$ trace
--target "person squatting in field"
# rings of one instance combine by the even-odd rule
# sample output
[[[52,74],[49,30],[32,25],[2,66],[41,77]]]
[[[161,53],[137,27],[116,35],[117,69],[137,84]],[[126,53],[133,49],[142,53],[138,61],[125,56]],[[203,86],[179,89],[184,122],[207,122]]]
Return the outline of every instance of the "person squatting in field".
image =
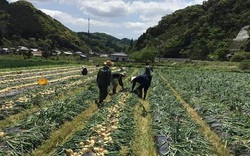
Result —
[[[136,93],[141,99],[142,97],[142,93],[143,95],[143,99],[146,99],[147,93],[148,88],[149,90],[150,85],[150,81],[148,77],[144,74],[142,75],[136,76],[131,78],[132,88],[131,92]],[[139,83],[139,85],[134,91],[134,89],[136,85],[136,83]],[[143,89],[144,93],[142,91]]]
[[[82,66],[81,74],[83,75],[87,75],[88,73],[88,71],[86,67],[84,66]]]
[[[100,107],[106,97],[107,97],[108,93],[108,87],[110,86],[111,78],[111,72],[110,67],[113,66],[114,63],[109,60],[108,59],[105,63],[104,61],[104,65],[103,67],[99,69],[97,76],[97,79],[96,79],[99,90],[99,96],[98,107]]]
[[[113,94],[117,93],[116,92],[116,89],[118,85],[116,81],[118,81],[119,85],[123,88],[121,89],[124,90],[124,87],[122,79],[124,77],[126,77],[126,73],[125,72],[121,73],[116,72],[112,73],[111,80],[111,81],[113,88]]]

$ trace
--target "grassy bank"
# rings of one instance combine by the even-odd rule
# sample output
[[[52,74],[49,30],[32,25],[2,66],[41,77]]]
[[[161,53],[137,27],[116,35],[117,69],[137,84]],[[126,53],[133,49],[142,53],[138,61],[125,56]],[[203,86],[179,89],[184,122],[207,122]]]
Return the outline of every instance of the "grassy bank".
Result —
[[[34,57],[30,59],[25,59],[21,56],[10,56],[12,55],[4,56],[2,55],[0,58],[0,68],[4,69],[5,68],[9,68],[26,67],[24,68],[35,66],[48,66],[52,65],[73,64],[95,65],[98,65],[96,64],[102,65],[105,60],[109,59],[110,58],[92,57],[88,57],[90,58],[85,60],[81,60],[76,56],[68,56],[52,57],[48,59],[43,58],[39,57]],[[239,72],[250,72],[250,70],[248,69],[242,70],[242,69],[239,62],[234,62],[206,61],[202,61],[192,60],[182,59],[184,60],[178,59],[168,59],[166,60],[161,60],[158,62],[152,63],[150,64],[156,68],[163,68],[161,67],[167,68],[165,67],[172,68],[192,68],[204,70],[216,70],[220,71]],[[116,61],[115,66],[132,67],[144,67],[145,63],[143,62],[117,62]]]

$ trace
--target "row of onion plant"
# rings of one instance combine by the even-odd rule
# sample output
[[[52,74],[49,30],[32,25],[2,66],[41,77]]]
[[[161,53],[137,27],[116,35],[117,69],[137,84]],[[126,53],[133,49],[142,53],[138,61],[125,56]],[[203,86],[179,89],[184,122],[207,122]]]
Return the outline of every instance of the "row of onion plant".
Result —
[[[62,83],[55,83],[45,86],[39,86],[30,91],[26,92],[23,93],[17,96],[15,96],[11,98],[2,98],[0,110],[1,114],[0,116],[0,120],[2,120],[11,115],[16,114],[25,110],[33,107],[34,106],[41,105],[41,103],[45,103],[46,101],[54,99],[59,97],[63,94],[70,91],[75,89],[76,88],[82,87],[89,84],[90,82],[91,84],[94,79],[94,75],[97,73],[95,72],[89,72],[89,75],[79,78],[68,79]]]
[[[43,75],[31,77],[31,79],[27,79],[26,81],[15,81],[18,83],[12,84],[11,83],[11,82],[4,84],[6,85],[2,85],[3,87],[4,88],[0,89],[0,97],[10,96],[16,92],[21,92],[24,90],[29,88],[30,89],[34,88],[38,86],[38,82],[39,78],[46,78],[48,79],[48,83],[55,83],[59,82],[64,81],[71,78],[79,78],[82,76],[80,70],[75,70],[71,71],[65,71],[61,73],[51,73],[48,75]]]
[[[32,74],[36,73],[34,74],[41,73],[45,72],[49,70],[49,71],[54,70],[66,70],[70,68],[72,68],[72,69],[77,67],[78,69],[79,65],[75,66],[77,65],[70,65],[64,66],[66,65],[58,66],[53,66],[55,65],[48,67],[35,66],[31,68],[24,68],[26,69],[21,68],[17,68],[5,69],[4,71],[0,71],[1,80],[6,78],[11,77],[13,78],[21,76],[22,77],[26,75],[26,76],[29,75],[34,75]]]
[[[151,107],[152,112],[151,113],[153,117],[152,129],[155,136],[155,143],[157,150],[158,148],[159,155],[176,155],[180,156],[203,155],[216,155],[213,150],[211,143],[205,138],[203,134],[200,130],[200,126],[192,120],[192,118],[187,114],[186,110],[180,103],[165,82],[161,79],[159,75],[154,75],[151,86],[152,88],[148,98],[152,108]]]
[[[90,155],[120,155],[126,153],[127,155],[131,155],[132,151],[130,146],[133,136],[135,129],[135,123],[133,119],[133,107],[136,102],[136,98],[128,98],[128,93],[120,93],[122,94],[112,97],[112,100],[105,104],[103,108],[100,109],[98,113],[94,114],[87,122],[86,126],[82,130],[78,132],[69,140],[63,145],[57,149],[53,155],[60,156],[68,156],[89,154]]]
[[[94,114],[86,123],[82,130],[74,134],[74,136],[56,150],[53,155],[60,156],[66,155],[70,156],[77,155],[113,155],[134,155],[131,147],[131,143],[134,137],[135,127],[135,122],[133,116],[133,110],[137,100],[136,96],[129,96],[132,95],[128,92],[130,87],[129,76],[128,76],[125,81],[124,85],[126,89],[111,96],[111,100],[105,103],[103,107],[99,109],[98,113]],[[127,75],[131,75],[131,71],[128,71]]]
[[[19,122],[14,125],[1,129],[4,134],[0,137],[1,141],[0,147],[0,154],[12,155],[24,155],[29,153],[43,143],[44,140],[46,140],[51,132],[59,128],[64,123],[67,121],[70,121],[81,112],[87,109],[90,103],[89,100],[93,101],[98,97],[97,92],[98,92],[94,82],[86,87],[87,89],[73,96],[68,97],[63,100],[56,101],[49,107],[44,107],[39,111],[23,119]]]
[[[163,70],[164,76],[190,105],[197,110],[204,120],[209,124],[213,131],[220,135],[228,145],[235,155],[250,155],[250,127],[249,129],[250,121],[249,119],[250,115],[249,111],[250,107],[250,92],[249,88],[250,84],[249,73],[221,72],[213,71],[191,70]]]

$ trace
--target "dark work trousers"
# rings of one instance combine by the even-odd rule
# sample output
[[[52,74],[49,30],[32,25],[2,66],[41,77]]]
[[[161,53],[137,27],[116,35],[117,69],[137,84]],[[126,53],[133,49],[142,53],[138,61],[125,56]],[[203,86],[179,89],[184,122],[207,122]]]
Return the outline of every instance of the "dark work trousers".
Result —
[[[113,87],[113,94],[117,93],[116,92],[116,89],[118,85],[116,81],[118,81],[119,84],[122,88],[124,90],[122,79],[122,76],[118,77],[120,78],[111,78],[111,82]]]
[[[146,98],[147,92],[147,90],[149,89],[145,88],[145,86],[141,84],[135,89],[139,92],[137,93],[139,98],[142,98],[142,90],[144,90],[144,100]]]
[[[108,93],[108,86],[106,85],[98,85],[99,89],[99,103],[102,103],[105,98],[107,97]]]
[[[149,82],[149,87],[151,85],[152,77],[153,76],[148,76]]]
[[[113,78],[111,78],[111,82],[113,87],[113,94],[117,93],[116,92],[117,84],[115,79]]]

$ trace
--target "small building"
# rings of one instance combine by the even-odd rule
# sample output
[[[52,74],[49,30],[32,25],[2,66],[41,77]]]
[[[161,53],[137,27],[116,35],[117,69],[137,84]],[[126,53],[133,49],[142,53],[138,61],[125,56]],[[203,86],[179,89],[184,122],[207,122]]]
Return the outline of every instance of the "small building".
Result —
[[[116,52],[118,53],[114,53],[110,55],[111,60],[117,62],[124,62],[128,61],[128,55],[122,52]]]
[[[75,54],[82,55],[80,54],[84,54],[80,51],[76,51]]]
[[[83,54],[80,55],[80,60],[88,59],[87,58],[87,56]]]
[[[42,51],[38,49],[33,48],[29,49],[32,51],[33,56],[43,57],[42,56]]]
[[[0,54],[9,54],[10,53],[9,48],[0,48]]]
[[[90,53],[89,51],[89,56],[100,56],[98,52],[95,52],[91,51]]]
[[[17,53],[19,55],[21,55],[25,52],[30,50],[30,49],[24,46],[18,46]]]
[[[100,54],[100,57],[105,58],[106,58],[110,55],[106,54]]]

